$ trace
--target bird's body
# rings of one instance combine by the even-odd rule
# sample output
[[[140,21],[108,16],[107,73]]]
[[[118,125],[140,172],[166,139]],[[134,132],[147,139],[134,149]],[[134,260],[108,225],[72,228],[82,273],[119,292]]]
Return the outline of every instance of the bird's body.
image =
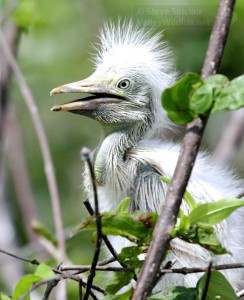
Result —
[[[179,146],[165,140],[164,135],[165,128],[170,125],[162,108],[160,99],[162,91],[173,83],[176,76],[171,63],[170,53],[160,39],[160,35],[152,35],[130,23],[121,25],[116,28],[112,26],[106,26],[101,36],[101,48],[96,60],[96,70],[91,76],[84,80],[62,86],[53,90],[51,94],[66,92],[85,92],[95,95],[55,107],[52,110],[64,110],[88,116],[100,122],[103,134],[100,144],[92,153],[92,160],[95,172],[97,185],[100,211],[115,211],[120,201],[127,196],[131,196],[131,211],[138,209],[145,211],[155,211],[159,212],[166,195],[168,185],[161,180],[160,176],[172,178],[179,151]],[[188,185],[188,190],[198,202],[209,202],[229,197],[235,197],[244,191],[240,181],[236,180],[229,171],[214,168],[210,158],[200,153]],[[214,257],[214,263],[227,263],[244,261],[244,253],[242,223],[244,221],[243,210],[239,210],[215,228],[216,232],[223,245],[229,249],[232,255],[228,254]],[[176,259],[176,266],[203,266],[207,265],[212,256],[208,251],[197,245],[187,243],[175,238],[171,243],[172,249],[169,259]],[[185,285],[190,286],[196,283],[198,275],[189,275],[185,276],[173,274],[165,276],[162,282],[163,286]],[[241,288],[244,272],[234,270],[226,272],[228,278],[237,290]],[[85,187],[92,203],[93,195],[89,173],[85,171],[84,177]],[[125,240],[117,240],[113,242],[118,251],[126,244]],[[183,201],[182,207],[187,213],[187,206]]]

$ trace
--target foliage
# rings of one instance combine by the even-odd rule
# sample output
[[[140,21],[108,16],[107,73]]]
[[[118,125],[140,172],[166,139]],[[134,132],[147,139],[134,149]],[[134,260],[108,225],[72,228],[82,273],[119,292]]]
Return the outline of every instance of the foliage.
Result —
[[[120,207],[116,213],[102,213],[102,229],[104,234],[123,236],[138,245],[124,248],[119,256],[118,261],[133,269],[132,273],[118,272],[110,276],[105,292],[112,296],[104,299],[120,299],[121,295],[115,297],[115,293],[119,291],[131,281],[134,274],[138,274],[142,265],[140,258],[152,238],[152,234],[157,218],[156,213],[148,213],[136,212],[131,215],[127,213],[129,206],[128,197],[121,202]],[[215,254],[223,254],[228,252],[228,249],[223,248],[216,235],[214,225],[217,225],[230,215],[233,211],[244,205],[243,200],[237,199],[224,199],[211,203],[198,204],[187,190],[184,196],[189,208],[189,213],[187,216],[181,211],[178,217],[179,221],[172,233],[172,238],[178,237],[190,243],[196,243],[207,249]],[[194,295],[198,295],[201,291],[205,277],[199,281],[196,289],[190,289],[179,287],[164,291],[166,293],[162,299],[168,300],[173,299],[196,299]],[[220,277],[225,278],[218,272],[213,270],[211,277],[211,286],[215,287],[208,290],[210,300],[214,291],[217,295],[221,293]],[[96,227],[95,217],[88,217],[83,224],[76,229],[76,233],[80,231],[89,230],[94,230]],[[232,296],[233,292],[229,287],[230,285],[224,278],[222,283],[226,284],[226,288]],[[163,176],[162,181],[169,183],[171,181]]]
[[[20,29],[24,31],[28,31],[30,27],[39,27],[45,25],[44,20],[41,14],[40,15],[39,7],[41,3],[41,1],[35,0],[21,0],[19,4],[16,8],[13,14],[13,17],[16,23]]]
[[[169,88],[165,89],[162,95],[162,104],[168,114],[168,117],[174,122],[178,124],[185,124],[191,121],[198,116],[207,116],[217,111],[230,110],[235,110],[244,106],[244,75],[237,78],[231,81],[230,82],[226,76],[218,74],[210,76],[205,80],[203,81],[197,73],[188,73],[179,80],[176,84]]]
[[[210,281],[208,287],[206,287],[206,282],[208,275],[208,271],[199,279],[195,288],[188,288],[180,286],[168,288],[158,294],[156,299],[171,300],[201,300],[203,295],[204,290],[207,288],[206,300],[218,299],[229,300],[237,300],[237,297],[233,289],[230,284],[226,279],[223,274],[213,269],[210,273]],[[153,297],[148,299],[154,299]]]
[[[49,279],[54,277],[55,275],[53,271],[46,265],[42,263],[37,268],[34,274],[28,274],[21,278],[17,284],[13,292],[13,300],[17,300],[24,295],[29,292],[33,284],[41,280]],[[30,300],[29,295],[28,295],[22,300]]]

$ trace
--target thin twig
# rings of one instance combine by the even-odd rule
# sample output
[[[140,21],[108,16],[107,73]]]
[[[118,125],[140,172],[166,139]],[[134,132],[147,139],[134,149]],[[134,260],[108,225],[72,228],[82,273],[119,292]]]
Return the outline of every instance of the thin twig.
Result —
[[[117,260],[113,257],[106,259],[99,262],[98,263],[97,265],[99,266],[103,266],[116,261]]]
[[[165,264],[163,267],[163,270],[170,270],[172,267],[176,262],[176,260],[172,261],[169,261],[166,263]],[[167,273],[168,272],[162,273],[164,272],[160,272],[159,276],[157,280],[157,284]]]
[[[52,283],[53,285],[52,281],[59,281],[62,279],[71,279],[80,283],[81,281],[82,283],[82,284],[85,288],[87,285],[87,283],[83,281],[81,277],[76,274],[68,274],[63,272],[63,265],[61,265],[56,268],[52,268],[52,271],[57,274],[57,276],[47,280],[49,281],[41,281],[40,285],[47,283],[47,284]],[[33,265],[40,265],[40,262],[35,259],[31,260],[21,257],[7,251],[0,249],[0,253],[2,253],[9,256],[19,260],[25,262],[29,263]],[[104,294],[104,290],[98,286],[93,284],[92,283],[91,288],[99,292]],[[87,271],[90,269],[90,266],[85,266]],[[28,294],[32,292],[36,287],[30,291],[28,291]],[[93,299],[96,299],[95,294],[94,296],[95,298]]]
[[[66,256],[65,241],[62,222],[61,211],[59,203],[59,198],[56,180],[55,174],[48,143],[46,135],[39,115],[37,106],[36,105],[32,94],[30,90],[20,69],[18,64],[10,50],[8,45],[4,37],[0,31],[0,46],[1,46],[6,59],[7,59],[15,75],[19,85],[20,90],[26,103],[27,107],[29,110],[34,124],[41,149],[44,161],[47,180],[52,202],[53,208],[53,212],[57,236],[61,257],[64,260]]]
[[[66,258],[66,249],[62,218],[60,204],[58,191],[56,179],[53,165],[46,135],[38,112],[38,109],[35,103],[34,98],[30,90],[20,69],[18,64],[7,43],[2,33],[0,31],[0,45],[6,58],[14,73],[16,77],[21,92],[31,115],[38,139],[43,157],[45,168],[44,167],[52,203],[53,213],[57,239],[58,241],[58,246],[60,253],[60,258],[63,262]],[[65,299],[65,293],[63,293],[63,299]]]
[[[69,271],[74,270],[74,271],[78,270],[82,273],[83,272],[89,271],[91,267],[90,265],[86,266],[87,265],[64,265],[59,269],[62,271]],[[98,271],[104,271],[125,272],[133,272],[135,271],[131,268],[118,267],[106,266],[96,266],[95,270],[96,269]]]
[[[42,298],[42,300],[48,300],[51,293],[54,287],[56,287],[60,280],[59,279],[55,279],[53,280],[52,280],[48,282]]]
[[[39,261],[35,259],[31,260],[21,257],[18,256],[14,254],[9,252],[2,249],[0,249],[0,253],[2,253],[9,256],[24,262],[30,263],[30,264],[38,266],[40,265],[40,262]],[[52,270],[54,273],[62,275],[64,273],[58,269],[52,268]]]
[[[79,282],[79,287],[78,285],[79,291],[79,300],[82,300],[83,298],[83,290],[82,292],[83,285],[82,287],[82,282]]]
[[[102,236],[103,240],[110,252],[113,256],[116,259],[114,260],[118,260],[118,255],[116,251],[115,250],[107,237],[107,236],[102,234]],[[94,214],[93,208],[92,207],[88,199],[83,202],[90,215],[93,216]]]
[[[110,242],[107,236],[103,234],[102,233],[102,238],[108,249],[113,256],[114,258],[122,267],[127,268],[127,265],[122,262],[119,261],[117,252],[116,252],[114,248]],[[85,205],[88,211],[91,215],[94,215],[94,212],[90,204],[88,199],[84,201],[84,205]],[[137,281],[137,277],[135,273],[134,275],[133,278],[136,282]],[[100,265],[100,262],[97,264]],[[107,265],[107,262],[106,263]]]
[[[187,125],[185,134],[173,178],[167,193],[166,198],[159,217],[153,234],[153,238],[147,256],[140,273],[135,290],[131,300],[144,300],[149,296],[159,276],[160,265],[165,256],[171,236],[171,232],[176,222],[178,213],[187,184],[190,177],[191,173],[199,148],[205,127],[207,123],[207,118],[198,118]],[[220,0],[218,9],[208,48],[201,75],[203,80],[213,73],[214,74],[218,71],[223,53],[229,30],[230,24],[235,2],[235,0]]]
[[[9,106],[7,120],[6,133],[9,138],[9,145],[7,153],[8,163],[11,174],[16,192],[16,196],[21,214],[21,218],[23,221],[24,228],[27,236],[29,240],[33,242],[37,242],[37,236],[33,230],[31,225],[34,220],[38,220],[38,216],[36,204],[34,195],[32,190],[30,177],[28,171],[26,160],[26,154],[24,150],[23,140],[23,136],[20,128],[20,124],[17,115],[16,110],[16,106],[13,104]]]
[[[31,289],[30,289],[19,298],[18,300],[23,300],[35,290],[39,287],[43,285],[48,284],[54,281],[58,281],[63,280],[70,279],[82,284],[82,286],[86,287],[87,285],[87,283],[83,281],[82,280],[79,276],[75,276],[70,274],[69,274],[64,273],[60,274],[51,278],[46,279],[42,280],[39,281],[34,284]],[[105,294],[105,291],[99,287],[95,285],[92,284],[91,287],[93,289],[100,293]],[[93,299],[97,299],[97,298],[93,292],[91,291],[90,290],[90,295]]]
[[[206,272],[206,271],[208,267],[198,267],[188,268],[182,267],[184,268],[163,269],[161,269],[160,272],[162,274],[166,274],[164,273],[170,274],[174,274],[172,273],[186,275],[194,273],[197,273]],[[236,269],[240,269],[244,268],[244,263],[237,263],[233,264],[224,264],[220,265],[212,266],[212,270],[223,270]]]
[[[31,260],[29,260],[25,258],[20,257],[16,255],[2,249],[0,249],[0,253],[2,253],[9,256],[22,261],[25,262],[27,262],[33,265],[37,265],[37,266],[41,263],[36,260],[37,259]]]
[[[200,273],[205,272],[209,268],[207,267],[196,267],[188,268],[184,267],[180,268],[171,268],[171,266],[175,263],[169,262],[161,269],[160,270],[160,274],[179,274],[186,275],[194,273]],[[63,272],[64,271],[76,271],[85,272],[89,270],[91,266],[83,265],[61,265],[63,266],[59,269]],[[234,263],[230,264],[224,264],[212,266],[212,269],[217,270],[241,269],[244,268],[244,263]],[[97,264],[96,270],[99,271],[104,271],[125,272],[133,272],[132,268],[115,267],[105,266],[98,266]]]
[[[207,276],[205,284],[203,291],[203,293],[201,299],[201,300],[205,300],[206,299],[209,285],[211,276],[211,273],[212,261],[210,261],[209,265],[206,272],[206,276]]]
[[[98,198],[96,184],[96,180],[95,175],[92,164],[90,158],[90,151],[87,147],[82,149],[82,154],[88,166],[91,177],[94,198],[94,202],[95,210],[94,214],[96,222],[97,236],[96,241],[95,252],[93,258],[92,264],[90,268],[90,272],[88,277],[86,291],[85,290],[84,300],[88,300],[91,289],[91,287],[93,280],[95,276],[96,267],[98,262],[100,252],[102,243],[102,227],[101,216],[99,210]]]

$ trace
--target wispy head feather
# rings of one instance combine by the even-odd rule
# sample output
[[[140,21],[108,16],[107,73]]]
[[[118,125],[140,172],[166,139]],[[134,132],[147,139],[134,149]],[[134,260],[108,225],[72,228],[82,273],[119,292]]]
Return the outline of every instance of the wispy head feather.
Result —
[[[117,25],[110,23],[105,24],[100,34],[100,46],[95,60],[96,66],[103,65],[124,69],[128,68],[132,69],[136,69],[146,73],[150,81],[156,85],[161,91],[173,83],[176,77],[176,73],[174,69],[174,65],[171,52],[167,46],[166,42],[162,41],[162,33],[153,33],[153,30],[149,30],[138,24],[136,25],[131,22],[133,21],[125,22],[119,21]]]

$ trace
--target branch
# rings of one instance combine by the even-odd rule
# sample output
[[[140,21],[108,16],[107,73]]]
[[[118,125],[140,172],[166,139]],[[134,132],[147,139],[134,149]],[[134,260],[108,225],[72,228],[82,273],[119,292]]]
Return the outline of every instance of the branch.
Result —
[[[60,280],[58,279],[54,279],[50,281],[47,284],[44,294],[42,298],[42,300],[48,300],[49,297],[54,287],[56,287]]]
[[[82,149],[82,154],[88,166],[91,177],[94,198],[94,202],[95,210],[94,214],[96,222],[97,236],[96,241],[95,252],[93,258],[92,264],[90,268],[90,272],[88,277],[86,290],[83,300],[88,300],[90,294],[91,288],[92,283],[95,276],[96,267],[98,262],[101,247],[102,241],[102,229],[101,216],[99,210],[98,198],[96,184],[96,180],[95,175],[90,158],[90,151],[87,147]]]
[[[81,265],[64,265],[60,267],[61,272],[62,271],[71,271],[71,270],[75,271],[79,271],[79,273],[82,273],[90,270],[91,266]],[[133,272],[135,271],[131,268],[118,267],[104,266],[97,266],[94,268],[98,271],[103,271],[107,272],[111,271],[116,272]]]
[[[174,263],[170,262],[162,269],[160,269],[160,273],[161,275],[166,274],[179,274],[186,275],[194,273],[199,273],[206,272],[208,268],[209,267],[199,267],[185,268],[187,267],[179,268],[174,268],[170,269],[170,266]],[[80,273],[88,271],[90,268],[90,266],[82,265],[63,265],[59,268],[61,272],[66,271],[80,271]],[[244,263],[233,263],[231,264],[224,264],[213,266],[210,269],[217,270],[241,269],[244,268]],[[110,267],[101,266],[97,266],[96,269],[98,271],[104,271],[123,272],[133,272],[132,268]]]
[[[116,260],[118,261],[118,255],[116,251],[115,250],[107,237],[107,236],[102,234],[102,236],[103,240],[106,245],[108,249],[115,259]],[[91,206],[88,200],[86,200],[83,202],[87,210],[92,217],[94,214],[93,208]]]
[[[35,128],[39,142],[44,162],[45,168],[45,172],[46,176],[51,197],[52,206],[58,244],[60,252],[60,260],[65,260],[66,256],[66,252],[65,239],[63,229],[62,219],[57,186],[55,174],[52,161],[48,143],[46,135],[38,112],[38,109],[36,105],[32,94],[19,67],[19,66],[12,53],[2,33],[0,31],[0,45],[3,51],[5,57],[12,69],[16,77],[19,87],[32,118]]]
[[[9,106],[7,118],[8,125],[6,129],[6,134],[9,140],[8,142],[9,144],[7,155],[9,168],[13,181],[16,192],[16,196],[21,213],[21,216],[26,234],[29,240],[36,243],[38,237],[32,229],[32,225],[31,224],[33,221],[38,219],[38,215],[34,197],[31,185],[26,162],[26,155],[24,149],[22,132],[21,132],[19,120],[18,121],[15,105],[11,104],[13,105]]]
[[[82,286],[86,287],[87,283],[82,280],[81,276],[77,276],[77,274],[70,274],[64,273],[64,271],[62,265],[56,268],[51,268],[53,272],[57,274],[58,275],[54,277],[47,280],[43,280],[38,282],[37,283],[38,286],[32,286],[34,287],[30,290],[29,290],[27,294],[25,294],[23,298],[24,298],[28,295],[35,289],[41,285],[45,284],[49,285],[49,287],[47,286],[46,290],[43,297],[46,295],[46,296],[50,294],[52,289],[56,286],[59,281],[63,279],[71,279],[79,283],[82,283]],[[0,253],[2,253],[21,261],[29,263],[36,266],[40,265],[40,262],[35,259],[31,260],[24,258],[20,257],[16,255],[1,249],[0,248]],[[91,283],[91,288],[99,292],[104,294],[105,293],[103,289],[102,290],[99,286],[92,284]],[[90,291],[90,295],[95,299],[96,299],[95,295],[91,292]],[[90,268],[90,267],[84,266],[87,272]],[[56,282],[56,284],[53,283]],[[77,269],[72,269],[75,270]]]
[[[167,193],[166,198],[153,234],[153,238],[144,264],[140,273],[134,293],[131,300],[144,300],[151,292],[159,276],[160,266],[166,254],[171,236],[171,232],[175,225],[178,213],[182,200],[183,195],[187,185],[197,155],[204,130],[207,122],[207,118],[198,118],[187,125],[180,152],[179,157],[172,181]],[[235,0],[220,0],[218,10],[210,39],[209,45],[201,74],[203,79],[217,72],[220,64],[229,30],[232,14],[234,8]]]
[[[0,253],[2,253],[14,258],[24,262],[27,262],[33,265],[37,265],[37,267],[40,263],[35,259],[33,260],[29,260],[25,258],[20,257],[16,255],[2,249],[0,249]]]
[[[119,261],[117,252],[115,250],[109,240],[107,236],[103,234],[102,233],[102,238],[108,249],[113,256],[114,259],[105,260],[105,261],[97,263],[99,264],[97,265],[106,264],[107,264],[111,262],[117,261],[122,267],[127,268],[127,265],[122,262]],[[86,200],[83,202],[87,209],[90,214],[90,215],[94,215],[94,212],[88,200]],[[134,275],[133,278],[136,282],[137,281],[137,277],[135,273]]]
[[[211,273],[212,266],[212,262],[210,262],[208,267],[206,271],[206,276],[207,276],[203,291],[203,293],[201,299],[202,300],[206,300],[208,290],[210,281]]]

